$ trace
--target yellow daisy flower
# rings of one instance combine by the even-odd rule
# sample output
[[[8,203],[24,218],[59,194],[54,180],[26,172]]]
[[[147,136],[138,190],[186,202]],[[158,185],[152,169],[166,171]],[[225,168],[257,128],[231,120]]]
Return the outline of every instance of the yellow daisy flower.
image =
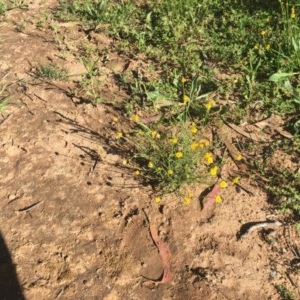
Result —
[[[122,137],[123,137],[123,136],[122,132],[117,132],[116,135],[117,140],[118,139]]]
[[[218,172],[218,167],[216,166],[210,169],[210,173],[212,176],[216,176]]]
[[[161,202],[161,198],[159,197],[155,197],[154,200],[154,202],[158,204],[159,203]]]
[[[153,168],[154,166],[154,164],[150,161],[148,164],[149,169],[150,168]]]
[[[221,188],[226,188],[228,185],[226,181],[221,181],[219,185],[220,185]]]
[[[214,106],[215,106],[215,101],[212,99],[208,101],[205,105],[206,109],[209,110]]]
[[[236,177],[235,178],[234,177],[232,181],[234,184],[238,184],[240,180],[240,177]]]
[[[169,142],[173,144],[177,144],[178,142],[178,138],[172,138],[168,140],[170,141]]]
[[[217,195],[215,199],[216,203],[221,203],[222,201],[222,199],[220,195]]]
[[[191,199],[189,198],[185,198],[183,201],[184,206],[185,205],[189,205],[191,201]]]
[[[259,33],[263,36],[266,35],[267,31],[263,30]]]
[[[208,165],[209,163],[209,165],[213,163],[214,161],[213,154],[211,152],[207,152],[208,153],[205,153],[204,158],[206,161]]]
[[[190,101],[190,98],[186,95],[184,95],[183,98],[183,103],[185,104]]]
[[[175,172],[171,169],[170,169],[167,171],[168,175],[171,175]]]
[[[182,77],[181,80],[182,83],[184,83],[188,80],[184,77]]]
[[[152,131],[151,132],[151,136],[154,138],[159,138],[160,136],[158,132],[154,130]]]
[[[243,158],[240,152],[239,154],[237,154],[235,158],[237,161],[241,161]]]
[[[191,145],[191,150],[194,150],[192,151],[196,150],[199,145],[197,142],[193,142]]]
[[[131,120],[135,122],[139,122],[140,118],[137,114],[133,116],[132,115]]]
[[[176,158],[181,158],[183,155],[183,153],[179,151],[180,152],[178,152],[175,154]]]
[[[190,131],[192,134],[196,134],[197,132],[198,131],[196,127],[192,127],[190,130]]]

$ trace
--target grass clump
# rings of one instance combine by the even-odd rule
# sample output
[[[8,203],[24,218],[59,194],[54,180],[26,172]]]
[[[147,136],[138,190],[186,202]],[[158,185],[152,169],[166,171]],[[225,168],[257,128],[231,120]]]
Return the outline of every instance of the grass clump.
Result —
[[[285,169],[281,171],[281,173],[276,176],[273,175],[270,182],[266,187],[273,195],[280,197],[280,201],[281,209],[284,213],[288,213],[292,212],[296,217],[299,222],[300,220],[300,192],[299,194],[300,188],[300,170],[296,173],[292,174],[290,171]]]
[[[195,183],[201,183],[210,184],[217,181],[223,163],[221,159],[213,154],[213,147],[211,141],[210,131],[206,131],[206,126],[214,117],[218,110],[215,100],[201,93],[201,85],[198,78],[193,78],[191,81],[182,76],[179,81],[178,77],[172,82],[177,88],[177,97],[167,99],[157,91],[147,92],[153,106],[158,112],[163,106],[164,114],[158,114],[156,120],[152,121],[147,119],[147,113],[143,118],[137,113],[131,115],[130,121],[132,125],[130,131],[125,132],[120,125],[116,125],[118,143],[121,148],[126,144],[133,153],[126,162],[126,166],[134,170],[134,175],[141,179],[145,183],[152,185],[158,194],[163,195],[170,193],[181,195],[186,187]],[[192,197],[190,196],[185,198],[186,202]]]
[[[7,1],[3,1],[1,0],[0,3],[0,15],[4,15],[7,11],[18,8],[22,9],[26,9],[28,6],[26,0],[19,0]]]
[[[296,299],[294,293],[291,289],[288,289],[285,285],[281,284],[277,284],[279,285],[276,285],[276,288],[281,298],[281,299],[286,300],[292,300]]]
[[[41,78],[52,80],[63,80],[67,79],[68,75],[68,73],[66,70],[58,68],[57,66],[51,64],[47,64],[45,65],[41,65],[37,67],[37,76]]]
[[[156,190],[163,193],[178,192],[183,185],[190,184],[196,182],[204,182],[208,180],[208,169],[214,162],[213,156],[209,149],[210,141],[198,132],[197,124],[193,123],[189,124],[185,123],[175,132],[173,125],[165,126],[159,126],[159,123],[149,127],[141,122],[136,114],[135,116],[136,124],[134,130],[123,138],[135,148],[134,155],[130,158],[140,166],[135,169],[134,174],[140,176],[144,181],[154,186]],[[208,162],[205,165],[205,157]]]

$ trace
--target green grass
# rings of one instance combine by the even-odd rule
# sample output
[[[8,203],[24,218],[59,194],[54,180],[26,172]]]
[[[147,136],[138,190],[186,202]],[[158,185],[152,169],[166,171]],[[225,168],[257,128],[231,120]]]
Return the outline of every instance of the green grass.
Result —
[[[208,166],[201,149],[196,156],[187,150],[195,140],[189,134],[188,128],[192,123],[196,124],[200,138],[208,132],[217,130],[224,122],[238,125],[246,122],[252,124],[274,115],[279,115],[285,124],[281,127],[292,135],[293,139],[274,137],[274,141],[258,144],[243,138],[235,144],[243,149],[245,156],[251,157],[251,151],[257,147],[257,153],[251,160],[250,177],[258,174],[271,178],[266,189],[274,195],[285,196],[287,200],[280,205],[293,211],[297,220],[300,210],[299,177],[296,170],[283,171],[281,165],[270,167],[269,162],[274,152],[278,150],[290,155],[292,160],[300,154],[300,99],[299,95],[300,83],[299,77],[300,57],[300,7],[297,1],[280,0],[269,3],[260,0],[252,1],[225,0],[221,2],[216,0],[132,1],[110,1],[76,0],[72,2],[61,1],[54,16],[61,21],[79,20],[87,30],[104,32],[115,40],[114,50],[125,56],[132,58],[142,52],[149,66],[142,76],[134,72],[119,75],[118,82],[127,92],[129,96],[123,107],[124,112],[128,117],[138,115],[143,118],[155,113],[159,116],[158,120],[149,124],[141,121],[122,133],[123,137],[118,140],[121,146],[127,144],[133,148],[130,162],[140,173],[140,177],[163,190],[177,190],[202,178],[210,178]],[[221,139],[211,139],[210,150],[214,155],[214,162],[220,169],[226,160],[225,149]],[[185,160],[174,160],[174,150],[167,141],[176,133],[179,136],[181,151],[188,153]],[[92,79],[97,82],[97,74],[88,73],[92,75],[83,79],[83,83]],[[176,175],[171,179],[168,173],[169,167],[176,169]],[[151,131],[160,131],[159,141],[151,136]],[[211,107],[206,106],[213,100],[216,104]],[[161,165],[156,168],[149,168],[150,161],[154,166]],[[279,189],[280,181],[286,184]],[[137,134],[141,129],[144,134]]]
[[[48,65],[39,65],[37,68],[37,73],[36,75],[41,78],[52,80],[63,80],[67,79],[68,75],[68,73],[67,71],[56,66],[51,64],[46,64]]]
[[[5,13],[8,9],[8,8],[7,4],[3,1],[0,1],[0,15],[5,14]]]
[[[4,15],[7,11],[18,8],[21,9],[26,9],[28,7],[27,2],[26,0],[21,0],[5,1],[1,0],[0,3],[0,15]]]
[[[6,108],[8,103],[9,103],[9,99],[5,97],[4,98],[0,98],[0,113],[3,113],[4,112]]]
[[[293,300],[295,299],[294,292],[286,287],[282,284],[278,284],[280,285],[276,285],[276,288],[282,300]]]
[[[190,0],[185,2],[179,1],[146,1],[146,4],[136,5],[134,1],[127,1],[122,4],[110,4],[106,1],[87,1],[77,0],[72,3],[68,2],[62,2],[57,12],[57,17],[66,20],[77,18],[93,28],[102,23],[110,23],[105,31],[119,41],[116,47],[120,52],[133,53],[143,52],[156,64],[156,68],[164,72],[159,81],[166,85],[178,74],[190,77],[200,74],[204,85],[208,88],[215,86],[223,93],[219,96],[240,98],[229,113],[232,119],[232,110],[240,109],[245,110],[243,117],[239,115],[234,116],[234,121],[241,121],[241,117],[248,120],[252,118],[253,114],[252,109],[255,103],[259,101],[255,106],[255,118],[266,115],[266,108],[269,113],[279,113],[290,108],[285,106],[285,100],[273,83],[267,80],[271,75],[279,70],[284,71],[289,71],[297,69],[299,65],[299,20],[295,18],[291,19],[288,14],[292,7],[292,3],[284,5],[274,1],[273,7],[266,8],[258,1],[254,7],[234,1],[203,1]],[[214,72],[225,72],[231,74],[238,74],[238,80],[230,83],[218,80],[213,76]]]
[[[7,90],[9,84],[7,83],[5,79],[8,75],[10,73],[6,73],[0,80],[0,113],[3,113],[5,111],[8,104],[10,100],[9,96],[9,92]]]

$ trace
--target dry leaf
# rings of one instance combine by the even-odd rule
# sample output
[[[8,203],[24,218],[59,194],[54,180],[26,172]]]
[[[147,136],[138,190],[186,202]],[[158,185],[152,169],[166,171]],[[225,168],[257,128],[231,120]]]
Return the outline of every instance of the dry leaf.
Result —
[[[145,282],[144,281],[144,285],[157,285],[167,283],[171,280],[172,276],[171,266],[170,264],[171,252],[169,248],[159,237],[157,233],[156,228],[152,225],[150,225],[150,232],[153,240],[157,248],[158,248],[159,254],[161,258],[164,270],[163,275],[161,280],[157,281],[153,280],[149,280]]]
[[[268,140],[270,138],[265,135],[266,134],[258,133],[249,133],[247,132],[242,128],[241,127],[231,123],[226,124],[233,129],[238,133],[252,140],[257,142],[264,141]]]

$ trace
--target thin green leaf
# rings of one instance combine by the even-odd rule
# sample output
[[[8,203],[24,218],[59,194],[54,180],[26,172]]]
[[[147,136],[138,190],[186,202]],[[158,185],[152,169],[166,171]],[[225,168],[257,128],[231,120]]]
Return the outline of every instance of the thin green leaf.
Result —
[[[270,76],[269,80],[277,83],[278,82],[281,80],[286,78],[289,77],[299,74],[298,72],[295,72],[291,73],[276,73],[271,76]]]

